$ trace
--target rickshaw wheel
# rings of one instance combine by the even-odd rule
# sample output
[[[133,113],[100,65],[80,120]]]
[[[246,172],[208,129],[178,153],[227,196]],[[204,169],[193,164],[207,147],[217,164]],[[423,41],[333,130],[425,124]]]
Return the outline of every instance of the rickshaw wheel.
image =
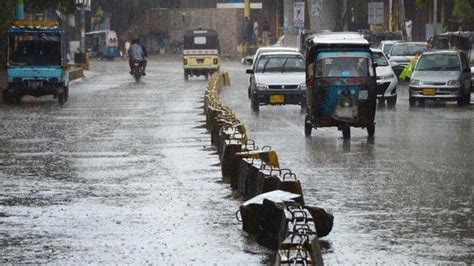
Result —
[[[369,137],[373,137],[375,133],[375,125],[370,125],[372,126],[368,126],[367,129],[368,135]]]
[[[343,138],[345,140],[346,140],[350,139],[351,135],[350,128],[349,126],[345,126],[342,128]]]
[[[63,106],[62,105],[64,104],[65,100],[65,94],[63,93],[61,93],[57,95],[58,99],[58,101],[59,105]]]
[[[21,93],[17,91],[15,91],[13,98],[15,104],[20,105],[21,105],[21,101],[22,97]]]

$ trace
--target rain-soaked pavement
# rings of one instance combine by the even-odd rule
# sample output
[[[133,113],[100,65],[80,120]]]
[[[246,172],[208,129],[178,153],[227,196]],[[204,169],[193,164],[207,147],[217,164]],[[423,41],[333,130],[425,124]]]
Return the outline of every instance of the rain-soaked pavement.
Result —
[[[233,215],[242,201],[233,197],[228,184],[221,182],[219,162],[203,124],[202,99],[206,83],[201,79],[183,82],[181,59],[159,58],[149,62],[149,75],[138,85],[128,76],[126,62],[94,62],[87,78],[71,84],[70,101],[62,108],[50,97],[24,99],[23,106],[0,105],[0,263],[74,263],[141,264],[145,263],[238,264],[265,264],[271,262],[273,255],[244,233]],[[402,88],[396,109],[378,108],[377,113],[376,138],[372,141],[367,140],[365,131],[353,129],[351,141],[343,142],[340,132],[331,128],[315,130],[311,138],[304,138],[303,115],[297,106],[261,107],[258,115],[252,112],[247,97],[247,77],[244,73],[245,67],[236,62],[225,62],[222,70],[230,72],[232,87],[225,89],[222,95],[223,102],[231,106],[246,125],[250,136],[260,145],[270,145],[278,151],[281,164],[297,173],[302,181],[306,203],[325,208],[335,214],[335,225],[331,234],[323,239],[325,248],[323,258],[326,264],[427,263],[463,262],[473,263],[474,232],[472,207],[474,190],[473,128],[474,106],[459,108],[454,105],[426,104],[425,108],[409,108],[406,87]]]

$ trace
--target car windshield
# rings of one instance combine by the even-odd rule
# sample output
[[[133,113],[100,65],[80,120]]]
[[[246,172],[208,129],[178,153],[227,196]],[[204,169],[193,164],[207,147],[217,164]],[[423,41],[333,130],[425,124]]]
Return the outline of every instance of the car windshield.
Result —
[[[426,46],[422,44],[402,44],[400,45],[394,45],[391,50],[390,52],[391,56],[413,56],[418,52],[422,53],[426,50]]]
[[[376,62],[378,66],[387,66],[389,65],[383,53],[379,52],[375,52],[374,54],[373,52],[373,57],[375,64]]]
[[[461,66],[460,61],[458,56],[454,54],[431,54],[427,55],[423,55],[420,59],[414,71],[461,71]]]
[[[371,58],[370,53],[366,52],[322,52],[317,55],[316,65],[315,70],[315,77],[368,77],[374,75],[373,70],[371,66]]]
[[[260,73],[273,72],[305,72],[305,62],[303,58],[299,56],[275,55],[262,55],[258,61],[256,68],[256,72]]]
[[[387,44],[384,44],[383,48],[383,52],[386,54],[388,54],[390,51],[393,45],[394,44],[385,43]]]

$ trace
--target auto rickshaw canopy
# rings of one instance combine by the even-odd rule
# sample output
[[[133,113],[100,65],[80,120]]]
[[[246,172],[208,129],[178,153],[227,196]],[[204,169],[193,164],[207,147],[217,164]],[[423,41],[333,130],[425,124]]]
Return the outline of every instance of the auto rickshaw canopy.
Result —
[[[185,32],[184,37],[184,41],[183,45],[185,50],[190,49],[212,49],[219,50],[219,44],[218,35],[217,31],[210,29],[197,29],[193,30],[189,30]]]

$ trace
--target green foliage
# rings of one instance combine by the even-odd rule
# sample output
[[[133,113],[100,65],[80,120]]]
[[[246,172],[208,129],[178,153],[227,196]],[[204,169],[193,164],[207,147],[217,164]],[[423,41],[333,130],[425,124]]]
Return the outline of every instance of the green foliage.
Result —
[[[75,12],[75,1],[73,0],[40,0],[42,1],[34,0],[25,0],[25,6],[35,12],[40,12],[47,9],[57,9],[64,13],[69,14],[71,14]]]
[[[469,0],[455,0],[452,14],[461,21],[464,22],[469,22],[473,17],[472,13],[473,9],[471,5]]]
[[[422,7],[426,7],[429,2],[433,0],[416,0],[416,6],[420,8]]]
[[[129,28],[132,23],[134,19],[144,14],[145,10],[151,7],[159,7],[159,1],[155,0],[95,0],[92,2],[93,6],[93,10],[97,10],[100,6],[106,12],[112,14],[111,20],[112,26],[115,31],[120,34],[123,34],[130,30]]]

